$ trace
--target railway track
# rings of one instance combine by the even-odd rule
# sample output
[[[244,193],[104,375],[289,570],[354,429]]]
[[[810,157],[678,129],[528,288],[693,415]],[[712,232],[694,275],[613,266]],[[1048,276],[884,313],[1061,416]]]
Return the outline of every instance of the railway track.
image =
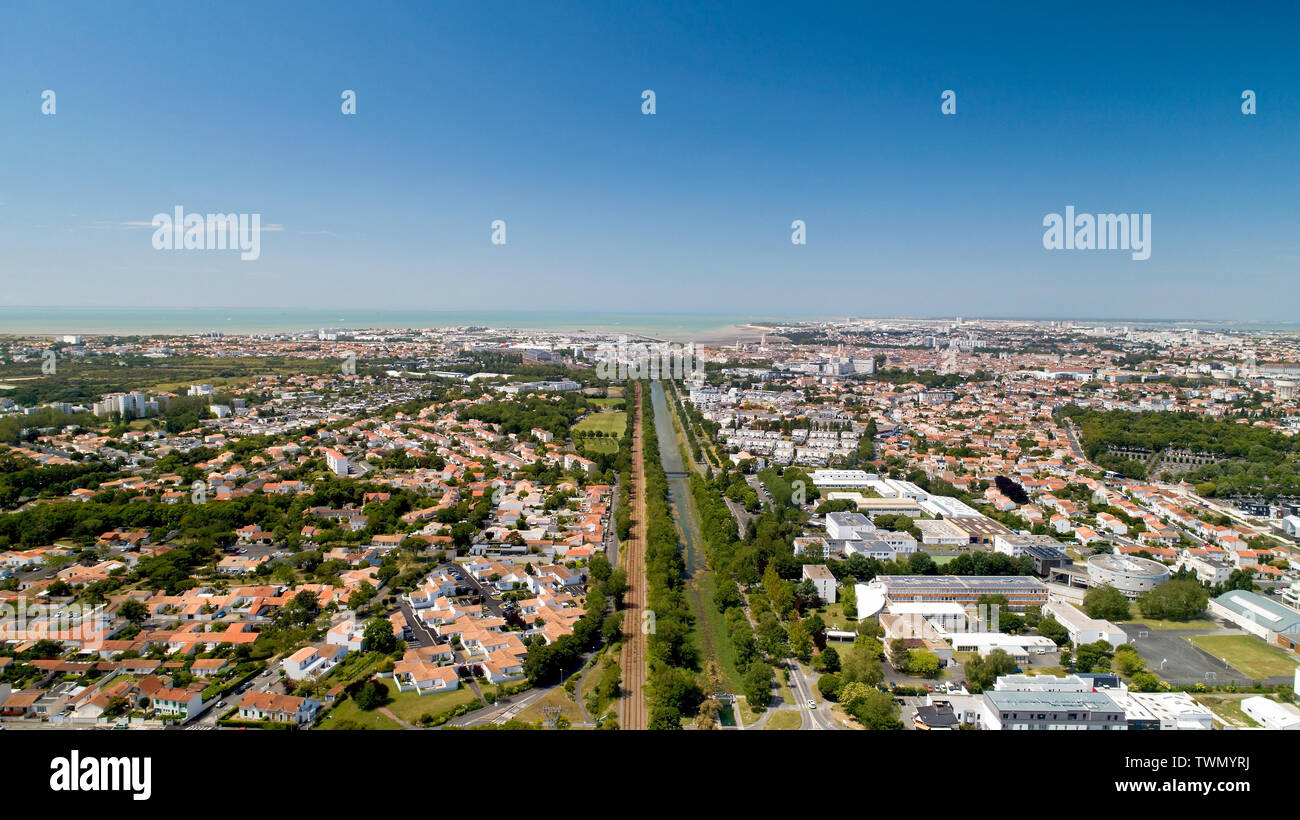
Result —
[[[643,451],[643,423],[642,402],[644,398],[640,382],[635,382],[636,396],[632,455],[631,500],[632,531],[624,549],[629,588],[625,601],[624,619],[623,623],[625,638],[621,654],[624,696],[622,701],[620,727],[624,729],[641,730],[647,729],[646,686],[647,637],[642,627],[642,620],[646,605],[646,588],[644,554],[647,532]]]

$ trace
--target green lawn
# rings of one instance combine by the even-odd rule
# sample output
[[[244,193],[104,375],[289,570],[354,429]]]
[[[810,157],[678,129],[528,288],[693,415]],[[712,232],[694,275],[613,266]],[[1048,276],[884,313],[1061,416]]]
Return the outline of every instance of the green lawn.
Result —
[[[1241,710],[1241,698],[1237,698],[1210,696],[1195,696],[1194,700],[1210,709],[1216,716],[1224,720],[1230,725],[1241,728],[1255,728],[1259,725]]]
[[[782,703],[787,704],[793,704],[797,705],[798,703],[794,696],[790,685],[786,683],[784,674],[782,669],[778,668],[775,672],[774,676],[778,685]]]
[[[843,603],[839,602],[820,608],[819,613],[827,629],[845,630],[852,631],[856,630],[857,624],[856,620],[850,618],[845,615]]]
[[[343,728],[355,728],[359,725],[362,729],[379,730],[400,730],[404,728],[377,710],[367,712],[360,709],[354,700],[349,698],[330,711],[317,728],[327,730]]]
[[[606,409],[611,409],[618,410],[623,408],[626,401],[622,398],[588,398],[588,402]]]
[[[710,646],[716,655],[721,674],[729,692],[734,694],[740,692],[742,676],[736,665],[735,649],[728,632],[725,618],[712,603],[716,588],[716,576],[710,571],[705,570],[686,582],[699,588],[698,599],[692,595],[690,599],[693,605],[698,601],[698,606],[693,606],[696,618],[693,632],[702,633],[707,631],[707,638],[700,633],[695,636],[696,646]]]
[[[380,681],[388,688],[391,700],[385,706],[396,715],[414,725],[424,713],[435,715],[450,710],[460,705],[476,701],[477,697],[471,689],[462,682],[462,686],[450,692],[420,695],[414,691],[400,692],[391,681]]]
[[[513,718],[526,723],[544,722],[549,719],[545,711],[546,707],[557,707],[561,710],[561,714],[571,723],[582,722],[584,718],[579,707],[562,686],[556,686]],[[588,677],[588,683],[593,686],[597,680],[591,676],[599,674],[593,671]]]
[[[617,411],[613,412],[588,413],[573,426],[572,430],[592,430],[602,432],[607,434],[612,433],[620,436],[626,430],[626,412]]]
[[[1155,630],[1185,630],[1214,629],[1218,628],[1216,624],[1206,619],[1197,618],[1186,621],[1174,621],[1142,618],[1141,617],[1119,622],[1126,624],[1141,624]]]
[[[1276,647],[1270,646],[1260,639],[1250,635],[1200,635],[1187,638],[1216,658],[1225,659],[1228,664],[1245,674],[1257,679],[1279,676],[1293,676],[1297,665],[1295,657]]]
[[[768,730],[798,730],[802,724],[802,715],[801,711],[787,710],[773,712],[763,727]]]
[[[592,438],[583,440],[583,449],[589,452],[611,453],[616,453],[619,447],[617,439],[603,438]]]

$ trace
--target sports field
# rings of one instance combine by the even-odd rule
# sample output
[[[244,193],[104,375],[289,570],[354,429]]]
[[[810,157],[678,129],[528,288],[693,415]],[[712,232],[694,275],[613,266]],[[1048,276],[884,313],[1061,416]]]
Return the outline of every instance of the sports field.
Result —
[[[581,419],[573,427],[573,431],[596,431],[621,436],[626,428],[626,413],[621,411],[613,412],[589,413]]]
[[[1263,641],[1251,635],[1197,635],[1189,638],[1194,644],[1217,658],[1224,659],[1233,667],[1256,679],[1293,675],[1297,665],[1295,658],[1280,648],[1270,646]]]

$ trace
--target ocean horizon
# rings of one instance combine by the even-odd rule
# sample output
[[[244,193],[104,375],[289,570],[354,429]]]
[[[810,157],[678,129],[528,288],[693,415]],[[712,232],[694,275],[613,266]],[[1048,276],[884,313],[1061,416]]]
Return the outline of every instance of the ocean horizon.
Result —
[[[203,333],[239,335],[289,333],[323,329],[417,329],[467,326],[557,332],[618,332],[662,338],[701,338],[752,322],[811,321],[822,317],[775,317],[750,314],[685,314],[539,310],[535,311],[343,309],[215,307],[135,308],[97,307],[27,307],[0,306],[0,335],[181,335]]]
[[[738,327],[756,323],[783,323],[845,320],[845,316],[791,314],[783,316],[736,313],[655,313],[540,310],[362,309],[222,307],[104,307],[0,306],[0,335],[184,335],[206,333],[237,335],[292,333],[323,329],[422,329],[471,326],[501,329],[565,332],[625,333],[663,339],[687,341],[736,336]],[[1100,317],[970,317],[970,321],[1060,321],[1154,328],[1187,327],[1215,330],[1300,333],[1300,321],[1130,318]],[[857,319],[943,322],[944,316],[871,316],[851,314]]]

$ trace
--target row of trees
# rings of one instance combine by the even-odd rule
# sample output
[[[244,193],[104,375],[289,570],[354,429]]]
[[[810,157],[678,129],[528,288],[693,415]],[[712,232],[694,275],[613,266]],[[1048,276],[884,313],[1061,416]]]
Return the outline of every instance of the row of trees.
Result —
[[[653,405],[639,381],[636,385],[643,416],[642,431],[643,464],[647,536],[644,551],[648,609],[653,612],[654,628],[648,639],[648,685],[652,700],[649,727],[654,729],[680,730],[682,717],[697,715],[705,695],[696,675],[700,668],[700,655],[691,638],[694,620],[685,591],[685,565],[670,504],[668,481],[662,463]]]

